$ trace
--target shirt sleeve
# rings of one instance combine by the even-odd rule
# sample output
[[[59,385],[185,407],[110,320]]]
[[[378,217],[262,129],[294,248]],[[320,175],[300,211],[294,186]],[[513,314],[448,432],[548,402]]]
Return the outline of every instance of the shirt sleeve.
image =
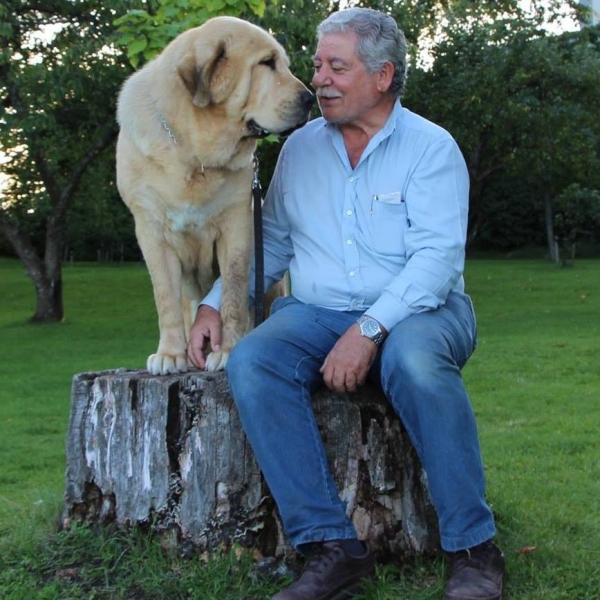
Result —
[[[213,286],[207,295],[200,301],[196,307],[195,313],[200,305],[207,305],[213,308],[218,311],[220,310],[222,290],[222,281],[220,276],[214,283]]]
[[[469,175],[463,156],[455,141],[450,136],[429,145],[418,161],[408,183],[405,195],[408,221],[408,227],[405,238],[407,263],[402,270],[383,290],[380,296],[366,312],[378,320],[388,331],[405,318],[413,314],[435,309],[444,304],[449,293],[459,285],[464,267],[469,195]]]

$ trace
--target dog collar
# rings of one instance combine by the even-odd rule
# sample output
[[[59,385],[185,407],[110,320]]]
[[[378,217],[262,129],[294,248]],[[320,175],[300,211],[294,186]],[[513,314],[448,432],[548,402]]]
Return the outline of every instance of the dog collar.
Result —
[[[168,134],[174,144],[177,144],[177,140],[175,135],[173,131],[168,124],[164,116],[159,112],[158,114],[160,122],[165,130]]]

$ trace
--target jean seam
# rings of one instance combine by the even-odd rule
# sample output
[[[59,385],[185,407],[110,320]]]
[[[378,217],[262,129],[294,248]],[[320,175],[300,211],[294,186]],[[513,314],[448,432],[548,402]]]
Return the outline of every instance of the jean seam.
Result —
[[[448,339],[449,349],[449,355],[453,357],[460,371],[473,354],[476,348],[477,333],[476,324],[476,319],[471,299],[466,295],[464,296],[471,323],[467,322],[466,317],[458,311],[453,310],[448,306],[450,316],[450,320],[456,330],[453,336],[456,340],[462,340],[460,347],[456,348],[456,355],[452,351],[452,346]]]
[[[312,395],[306,383],[306,381],[299,373],[301,364],[305,361],[314,359],[314,356],[308,356],[301,359],[297,364],[295,370],[295,380],[302,386],[303,404],[308,417],[308,421],[311,425],[312,442],[318,451],[320,465],[321,481],[326,493],[327,498],[333,507],[337,502],[338,498],[332,498],[331,490],[327,484],[330,472],[325,453],[322,439],[316,422],[316,418],[312,406]]]
[[[418,455],[419,459],[422,465],[423,448],[418,443],[416,437],[405,419],[400,406],[396,407],[390,399],[392,396],[389,391],[388,384],[388,379],[386,375],[382,370],[380,377],[381,379],[382,390],[388,402],[389,402],[401,421],[403,426],[408,434],[414,448]]]

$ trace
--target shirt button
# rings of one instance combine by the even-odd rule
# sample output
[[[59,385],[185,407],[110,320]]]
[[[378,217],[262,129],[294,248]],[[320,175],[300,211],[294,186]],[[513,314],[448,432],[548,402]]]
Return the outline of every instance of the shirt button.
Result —
[[[350,182],[353,182],[354,181],[354,177],[351,176],[349,179]]]
[[[351,245],[353,244],[353,240],[351,239],[347,239],[346,241],[347,245]]]
[[[347,210],[346,212],[347,216],[351,216],[353,213],[353,211],[351,210]]]
[[[355,271],[350,271],[349,273],[350,277],[354,277],[355,275]]]

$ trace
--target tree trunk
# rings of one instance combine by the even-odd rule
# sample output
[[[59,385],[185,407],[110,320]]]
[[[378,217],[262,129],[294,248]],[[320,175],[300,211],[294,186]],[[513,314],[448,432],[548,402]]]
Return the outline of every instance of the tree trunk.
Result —
[[[549,192],[544,192],[544,205],[545,227],[548,250],[550,260],[558,263],[560,259],[558,245],[556,241],[554,233],[553,221],[554,215],[553,217],[552,199]]]
[[[31,318],[31,322],[49,322],[62,321],[64,317],[62,276],[62,258],[65,242],[65,222],[67,208],[78,190],[82,177],[97,156],[116,139],[118,132],[115,124],[109,124],[107,128],[86,153],[73,167],[65,181],[59,181],[51,162],[46,156],[36,137],[32,135],[29,140],[29,151],[32,159],[44,184],[52,209],[45,222],[45,242],[43,254],[39,251],[30,234],[18,224],[18,220],[0,212],[0,231],[4,234],[22,262],[36,290],[36,304],[35,313]],[[12,100],[16,105],[21,105],[20,99],[15,96]]]
[[[31,319],[32,322],[58,322],[62,321],[64,316],[62,286],[62,271],[60,266],[58,272],[51,277],[47,277],[46,273],[41,273],[34,280],[34,284],[36,292],[36,305],[35,312]]]
[[[31,322],[54,322],[63,320],[62,278],[62,269],[60,259],[52,264],[40,257],[27,234],[23,233],[17,225],[11,222],[0,214],[0,230],[6,237],[11,244],[17,255],[22,262],[26,272],[33,283],[36,294],[36,307]]]
[[[169,376],[152,376],[144,371],[118,371],[77,374],[73,380],[70,421],[67,442],[67,469],[63,525],[68,526],[73,520],[131,525],[148,525],[171,543],[188,544],[209,552],[236,543],[252,548],[266,557],[284,557],[290,553],[275,506],[261,475],[231,399],[225,374],[200,372]],[[353,395],[338,395],[324,390],[314,396],[315,411],[335,480],[361,538],[368,539],[381,560],[437,550],[438,544],[437,519],[427,491],[425,475],[405,432],[390,406],[380,393],[368,387]]]

